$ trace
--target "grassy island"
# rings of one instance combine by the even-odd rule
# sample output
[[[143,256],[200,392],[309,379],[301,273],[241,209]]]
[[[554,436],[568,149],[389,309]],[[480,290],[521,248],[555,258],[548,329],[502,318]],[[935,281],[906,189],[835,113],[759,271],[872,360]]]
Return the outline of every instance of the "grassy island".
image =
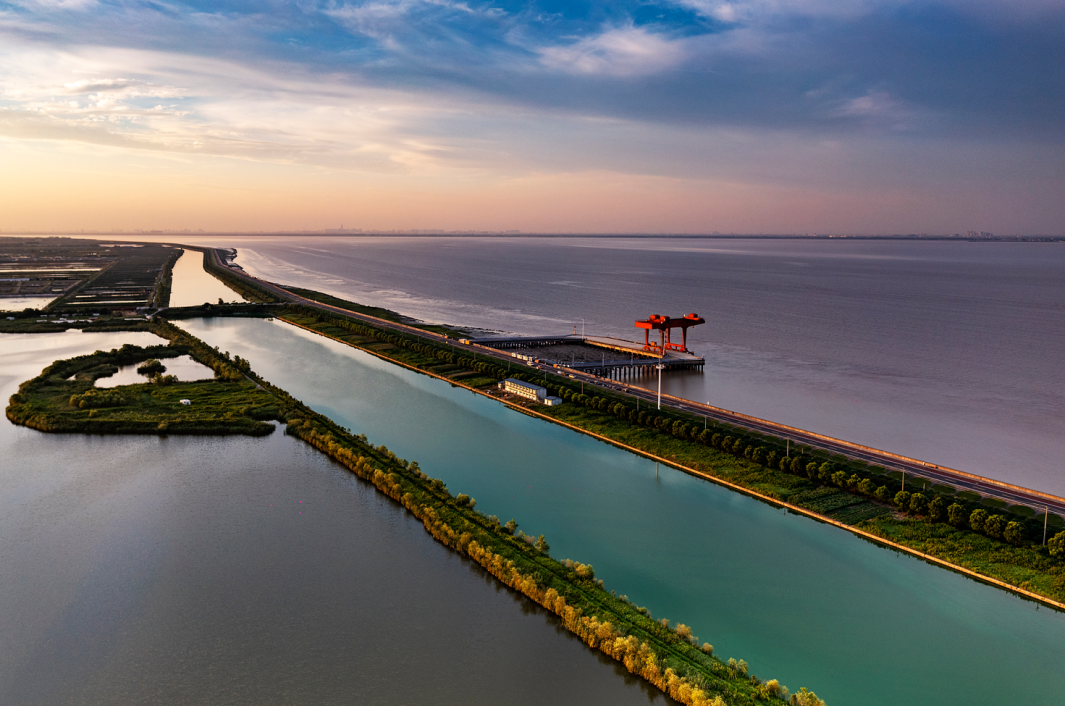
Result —
[[[123,434],[238,434],[258,436],[271,434],[275,427],[266,420],[279,419],[275,397],[241,375],[219,375],[213,380],[181,382],[165,374],[164,360],[193,352],[186,345],[141,347],[126,345],[121,348],[54,362],[37,377],[22,384],[7,408],[7,417],[13,422],[42,431]],[[113,375],[120,366],[147,362],[145,382],[108,388],[95,388],[96,380]]]

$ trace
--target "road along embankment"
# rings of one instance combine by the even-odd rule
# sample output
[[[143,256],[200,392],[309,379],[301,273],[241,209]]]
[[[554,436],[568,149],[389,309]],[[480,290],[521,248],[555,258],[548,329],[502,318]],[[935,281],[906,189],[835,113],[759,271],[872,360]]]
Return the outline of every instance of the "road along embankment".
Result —
[[[663,405],[670,409],[712,419],[756,433],[775,437],[778,444],[792,443],[870,465],[910,475],[912,483],[932,482],[946,484],[1006,502],[1065,516],[1065,498],[1029,488],[935,464],[710,405],[662,394]],[[226,263],[230,252],[212,248],[201,248],[205,256],[205,267],[237,291],[255,301],[266,301],[296,303],[367,323],[372,326],[467,350],[470,354],[509,363],[516,359],[508,353],[476,344],[462,344],[446,334],[361,312],[356,309],[322,303],[315,299],[297,294],[282,286],[260,280]],[[596,388],[651,402],[657,401],[655,394],[642,388],[580,372],[538,363],[522,364],[533,370],[559,375]]]

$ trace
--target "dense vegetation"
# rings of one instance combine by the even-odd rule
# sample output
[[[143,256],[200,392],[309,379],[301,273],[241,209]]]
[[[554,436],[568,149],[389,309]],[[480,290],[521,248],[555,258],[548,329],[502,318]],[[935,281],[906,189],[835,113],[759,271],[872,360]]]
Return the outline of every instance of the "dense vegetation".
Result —
[[[75,319],[68,319],[62,316],[31,309],[15,313],[10,313],[0,318],[0,333],[48,333],[61,332],[74,328],[88,331],[101,332],[132,331],[149,330],[148,321],[143,317],[129,319],[122,316],[111,316],[106,308],[99,312],[101,316],[92,320],[86,320],[86,314],[75,315]]]
[[[264,420],[279,419],[275,397],[245,378],[236,363],[200,343],[200,351],[184,342],[175,346],[153,346],[145,348],[130,345],[56,362],[49,366],[37,377],[22,384],[6,408],[7,417],[13,422],[46,432],[169,434],[230,434],[269,435],[275,427]],[[163,374],[165,368],[160,360],[190,353],[216,369],[216,380],[180,382],[173,376]],[[153,362],[144,371],[152,377],[148,382],[111,388],[94,388],[95,380],[114,374],[120,365]]]
[[[540,384],[570,403],[559,407],[537,407],[536,413],[729,482],[1021,588],[1060,601],[1065,601],[1065,556],[1052,551],[1053,542],[1065,542],[1062,519],[1054,514],[1046,518],[1023,506],[1006,507],[1005,503],[915,478],[806,447],[790,446],[785,440],[673,410],[656,410],[627,396],[598,389],[583,392],[578,381],[517,366],[506,369],[497,360],[462,347],[455,348],[417,336],[379,328],[346,317],[303,306],[289,306],[281,318],[397,362],[447,378],[471,388],[482,388],[508,376]],[[1049,526],[1051,543],[1042,546],[1044,522]]]
[[[168,307],[172,288],[172,282],[173,268],[176,262],[183,254],[183,250],[175,250],[167,259],[162,268],[156,284],[154,295],[150,303],[150,305],[156,308],[163,308]]]

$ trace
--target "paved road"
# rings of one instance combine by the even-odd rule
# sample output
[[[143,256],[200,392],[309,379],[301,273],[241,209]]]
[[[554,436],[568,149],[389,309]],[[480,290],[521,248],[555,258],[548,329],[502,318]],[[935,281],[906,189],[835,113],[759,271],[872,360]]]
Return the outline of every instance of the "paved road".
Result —
[[[662,405],[786,439],[798,444],[817,448],[902,472],[908,476],[917,476],[1016,504],[1026,505],[1041,513],[1045,508],[1065,517],[1065,498],[909,458],[731,411],[663,394]],[[255,278],[240,270],[228,268],[218,249],[207,248],[208,252],[218,267],[226,267],[234,274],[270,291],[282,300],[301,304],[364,321],[372,325],[422,337],[460,349],[468,348],[508,363],[518,362],[511,354],[485,346],[458,343],[457,339],[342,308],[320,303],[295,294],[277,285]],[[540,363],[529,364],[521,364],[545,372],[566,376],[592,386],[611,390],[657,404],[657,393],[616,380],[603,378],[575,370]]]

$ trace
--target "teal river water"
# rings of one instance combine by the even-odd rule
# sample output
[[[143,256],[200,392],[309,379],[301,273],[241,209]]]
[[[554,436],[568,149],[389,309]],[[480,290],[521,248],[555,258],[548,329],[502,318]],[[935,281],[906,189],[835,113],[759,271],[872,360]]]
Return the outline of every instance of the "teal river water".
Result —
[[[744,658],[758,676],[778,678],[790,687],[810,686],[833,705],[1060,703],[1065,697],[1065,615],[912,558],[889,551],[837,529],[783,511],[678,472],[664,469],[656,478],[654,463],[577,433],[514,412],[489,399],[384,362],[343,345],[280,323],[257,320],[198,320],[182,324],[209,343],[249,358],[255,370],[323,413],[414,461],[453,490],[473,495],[484,512],[518,520],[526,533],[547,535],[553,556],[591,562],[608,585],[659,616],[687,623],[722,656]]]
[[[466,561],[436,544],[404,511],[316,452],[278,433],[266,439],[125,438],[45,435],[1,422],[0,432],[0,704],[165,703],[617,703],[664,702],[556,628],[553,620],[515,598]],[[471,493],[486,513],[516,518],[526,532],[547,535],[554,555],[592,563],[606,583],[659,616],[688,623],[723,656],[745,658],[756,674],[815,689],[830,705],[1060,703],[1065,697],[1065,615],[669,469],[655,476],[655,464],[577,433],[516,413],[490,400],[278,322],[221,319],[183,322],[188,329],[219,347],[249,358],[259,372],[325,414],[416,461],[456,492]],[[0,336],[0,393],[5,397],[52,359],[152,337],[71,333],[42,336]]]
[[[438,545],[406,511],[309,447],[279,433],[264,439],[47,435],[0,420],[0,705],[12,706],[192,704],[215,705],[437,704],[446,705],[634,704],[666,703],[666,699],[559,628],[554,618],[506,590],[472,563]],[[74,334],[0,335],[0,396],[5,399],[50,361],[124,343],[159,343],[151,334]]]

